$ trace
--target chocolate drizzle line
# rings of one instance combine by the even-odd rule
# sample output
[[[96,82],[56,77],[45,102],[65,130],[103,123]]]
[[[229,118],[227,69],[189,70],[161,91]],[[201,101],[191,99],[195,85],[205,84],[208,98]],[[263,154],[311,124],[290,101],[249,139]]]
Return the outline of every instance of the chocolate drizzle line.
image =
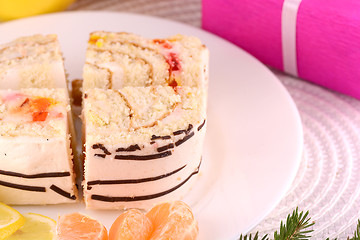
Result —
[[[98,180],[90,181],[87,183],[88,187],[88,190],[90,190],[89,187],[91,185],[102,185],[121,184],[136,184],[146,182],[154,181],[168,177],[180,171],[186,167],[186,165],[183,166],[171,172],[161,175],[153,177],[137,179],[132,179],[114,180]]]
[[[152,136],[151,140],[162,139],[163,140],[167,139],[171,139],[171,136],[169,135],[164,136],[160,136],[152,135]]]
[[[154,159],[163,158],[172,155],[171,151],[168,151],[157,154],[149,155],[115,155],[115,159],[122,160],[150,160]]]
[[[122,151],[126,152],[130,152],[138,150],[141,150],[140,146],[137,144],[133,145],[128,146],[130,147],[124,148],[119,148],[115,151],[118,152],[122,152]]]
[[[106,155],[111,155],[111,154],[103,144],[97,143],[99,144],[95,144],[91,147],[94,149],[98,149],[98,148],[102,150]]]
[[[76,196],[74,195],[72,195],[69,193],[54,185],[52,185],[51,184],[50,189],[59,194],[67,198],[74,200],[76,200]]]
[[[42,173],[29,175],[15,172],[0,170],[0,174],[3,175],[18,177],[31,179],[34,178],[40,178],[57,177],[63,177],[70,176],[70,172],[56,172]]]
[[[178,130],[172,133],[175,135],[179,135],[183,133],[186,133],[186,130]]]
[[[196,170],[192,173],[191,173],[189,177],[187,177],[184,181],[172,188],[168,190],[154,194],[148,195],[139,196],[129,197],[115,197],[100,195],[93,195],[92,194],[91,199],[100,201],[109,202],[129,202],[138,201],[147,200],[160,197],[170,193],[174,191],[179,188],[187,182],[191,177],[199,172],[200,164],[201,166],[201,160],[200,163]]]
[[[172,133],[175,135],[179,135],[183,133],[188,134],[191,130],[193,127],[193,125],[191,124],[189,124],[187,129],[178,130]]]
[[[172,143],[169,144],[158,148],[157,149],[158,152],[162,152],[169,149],[174,148],[174,144]]]
[[[198,126],[197,130],[200,131],[205,124],[206,120],[205,118],[202,124]]]
[[[94,154],[94,156],[104,158],[107,156],[104,154]]]
[[[187,133],[191,131],[193,127],[193,125],[191,124],[189,124],[187,130],[186,131]]]
[[[31,186],[21,185],[7,182],[1,181],[0,180],[0,185],[12,188],[16,188],[17,189],[29,191],[42,192],[46,192],[46,191],[45,187]]]
[[[194,136],[194,132],[189,133],[191,134],[185,136],[185,137],[181,139],[176,142],[175,141],[175,145],[176,147],[180,145],[189,139]]]

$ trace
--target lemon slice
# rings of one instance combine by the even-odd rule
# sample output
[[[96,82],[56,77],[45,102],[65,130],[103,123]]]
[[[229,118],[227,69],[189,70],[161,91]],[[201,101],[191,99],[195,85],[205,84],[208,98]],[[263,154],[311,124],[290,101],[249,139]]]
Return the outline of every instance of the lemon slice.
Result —
[[[33,239],[40,240],[56,240],[56,222],[52,219],[48,217],[38,214],[32,213],[28,213],[23,215],[25,218],[25,224],[21,227],[14,233],[5,240],[35,240]]]
[[[0,240],[2,240],[9,236],[17,230],[24,224],[25,220],[24,218],[19,212],[12,208],[0,202]]]
[[[10,20],[18,18],[30,16],[45,13],[65,10],[67,6],[71,4],[75,0],[35,0],[37,1],[31,0],[0,0],[0,20]]]

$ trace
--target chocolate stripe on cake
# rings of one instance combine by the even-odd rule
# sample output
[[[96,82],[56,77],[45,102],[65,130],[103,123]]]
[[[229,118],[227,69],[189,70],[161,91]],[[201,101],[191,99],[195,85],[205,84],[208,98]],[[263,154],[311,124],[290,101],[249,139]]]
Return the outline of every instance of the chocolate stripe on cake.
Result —
[[[150,160],[154,159],[163,158],[172,155],[171,151],[168,151],[157,154],[149,155],[115,155],[115,159],[122,160]]]
[[[51,172],[47,173],[31,174],[31,175],[14,172],[8,171],[0,170],[0,174],[3,175],[18,177],[31,179],[34,178],[41,178],[58,177],[63,177],[70,176],[70,172]]]
[[[174,148],[174,144],[172,143],[169,144],[158,148],[157,149],[158,152],[162,152],[169,149]]]
[[[189,133],[191,134],[185,136],[185,137],[181,139],[176,142],[175,141],[175,146],[179,146],[180,145],[189,139],[194,136],[194,132]]]
[[[107,156],[104,154],[94,154],[94,156],[104,158]]]
[[[206,120],[205,118],[202,124],[198,126],[197,130],[200,131],[203,127],[205,124]]]
[[[160,136],[152,135],[152,136],[151,140],[162,139],[162,140],[171,139],[171,136],[169,135],[164,136]]]
[[[159,193],[148,195],[139,196],[129,197],[115,197],[100,195],[95,195],[97,194],[91,195],[91,199],[100,201],[109,202],[129,202],[138,201],[147,200],[160,197],[168,194],[174,191],[179,188],[187,182],[191,177],[199,172],[199,170],[201,162],[200,163],[196,170],[192,173],[191,173],[189,177],[188,177],[182,182],[174,187],[170,189]]]
[[[111,155],[111,154],[103,144],[97,143],[99,144],[95,144],[91,147],[94,149],[100,149],[107,155]]]
[[[146,182],[154,181],[168,177],[180,171],[186,167],[188,165],[185,165],[169,173],[153,177],[137,179],[132,179],[114,180],[98,180],[90,181],[86,184],[88,185],[88,190],[92,189],[90,188],[92,187],[89,188],[90,185],[102,185],[121,184],[136,184]]]
[[[1,181],[0,180],[0,185],[12,188],[16,188],[17,189],[29,191],[42,192],[46,192],[46,191],[45,187],[33,186],[21,185],[7,182]]]
[[[186,130],[178,130],[172,133],[175,135],[179,135],[183,133],[186,133]]]
[[[67,198],[74,200],[76,200],[76,196],[75,195],[71,195],[71,194],[58,187],[54,185],[51,185],[50,188],[52,190],[60,195],[61,195]]]
[[[173,132],[174,135],[179,135],[183,133],[188,134],[191,130],[193,127],[193,125],[191,124],[189,124],[187,129],[184,129]]]
[[[119,148],[115,151],[118,152],[122,152],[122,151],[126,152],[130,152],[138,150],[141,150],[140,146],[137,144],[133,145],[128,146],[130,147],[124,148]]]

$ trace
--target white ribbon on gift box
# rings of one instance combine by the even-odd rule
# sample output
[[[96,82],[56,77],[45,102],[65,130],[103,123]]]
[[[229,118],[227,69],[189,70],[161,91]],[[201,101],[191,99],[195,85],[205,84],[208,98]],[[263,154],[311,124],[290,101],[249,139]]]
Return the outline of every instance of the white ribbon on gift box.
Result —
[[[282,51],[283,59],[283,63],[284,71],[298,77],[297,59],[296,42],[296,33],[297,15],[300,4],[302,0],[284,0],[282,9],[281,24]]]

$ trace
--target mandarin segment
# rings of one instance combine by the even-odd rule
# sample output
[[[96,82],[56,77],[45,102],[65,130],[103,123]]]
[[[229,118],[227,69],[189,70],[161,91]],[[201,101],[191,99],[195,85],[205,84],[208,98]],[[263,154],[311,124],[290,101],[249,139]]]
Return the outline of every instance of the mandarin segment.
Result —
[[[73,213],[62,216],[60,216],[58,220],[57,231],[57,240],[108,240],[108,236],[106,228],[98,221],[80,213]]]
[[[153,230],[153,226],[151,222],[144,213],[139,210],[135,209],[131,209],[121,214],[115,221],[112,225],[109,232],[109,240],[147,240],[150,236],[150,235]]]
[[[183,202],[179,201],[172,202],[168,202],[160,204],[152,208],[146,215],[150,219],[154,226],[154,231],[149,239],[150,240],[169,240],[167,239],[176,240],[193,240],[197,239],[198,234],[199,230],[197,221],[195,219],[190,207]]]

